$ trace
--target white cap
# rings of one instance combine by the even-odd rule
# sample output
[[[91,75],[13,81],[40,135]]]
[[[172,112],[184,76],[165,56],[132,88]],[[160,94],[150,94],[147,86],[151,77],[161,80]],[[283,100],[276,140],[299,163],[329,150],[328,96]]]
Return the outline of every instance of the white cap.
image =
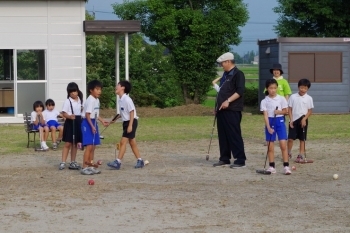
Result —
[[[216,60],[218,63],[219,63],[230,60],[234,60],[234,55],[232,53],[228,52],[223,54]]]

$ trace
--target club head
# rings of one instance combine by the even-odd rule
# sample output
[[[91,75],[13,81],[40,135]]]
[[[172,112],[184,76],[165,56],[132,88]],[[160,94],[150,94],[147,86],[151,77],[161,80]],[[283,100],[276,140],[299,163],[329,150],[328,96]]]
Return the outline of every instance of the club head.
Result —
[[[104,139],[104,136],[102,135],[99,136],[100,139]]]
[[[262,170],[256,170],[256,173],[266,175],[271,175],[271,172],[264,169]]]
[[[206,155],[206,159],[208,162],[209,158],[209,155]]]
[[[303,164],[312,163],[313,163],[313,160],[302,160],[297,163]]]

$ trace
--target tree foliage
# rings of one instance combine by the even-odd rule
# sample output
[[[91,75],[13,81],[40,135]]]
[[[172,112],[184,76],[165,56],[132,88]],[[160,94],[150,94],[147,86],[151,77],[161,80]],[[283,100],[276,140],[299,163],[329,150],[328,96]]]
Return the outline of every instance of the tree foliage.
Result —
[[[218,56],[225,52],[229,51],[229,45],[237,45],[241,40],[239,27],[244,25],[248,19],[248,13],[245,4],[240,0],[191,0],[187,1],[173,0],[138,0],[134,1],[126,1],[122,4],[114,4],[113,7],[116,14],[121,18],[125,20],[140,20],[142,32],[152,41],[156,41],[170,50],[171,56],[171,61],[175,67],[176,76],[181,86],[184,99],[187,103],[201,103],[205,98],[211,81],[216,75],[215,61]]]
[[[278,20],[278,25],[274,27],[279,36],[286,37],[348,37],[350,34],[350,0],[320,0],[316,1],[304,0],[278,0],[278,6],[274,8],[274,12],[280,14],[280,18]]]
[[[172,63],[169,62],[169,56],[164,56],[165,47],[159,44],[153,45],[144,42],[143,34],[132,34],[129,38],[129,77],[133,87],[130,95],[134,98],[135,104],[139,106],[154,106],[163,108],[182,104],[181,99],[181,90],[176,77]],[[94,79],[98,79],[102,82],[104,87],[100,100],[102,108],[115,107],[116,103],[116,97],[114,93],[115,81],[115,39],[113,36],[95,35],[88,35],[86,39],[87,79],[88,82]],[[125,43],[124,37],[120,37],[120,79],[125,80]],[[92,16],[87,13],[86,18],[89,20],[93,20]]]

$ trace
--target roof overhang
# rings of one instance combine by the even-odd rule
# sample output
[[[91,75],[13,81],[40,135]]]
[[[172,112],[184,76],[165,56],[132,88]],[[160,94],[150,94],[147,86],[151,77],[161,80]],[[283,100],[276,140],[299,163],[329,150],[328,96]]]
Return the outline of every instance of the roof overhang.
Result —
[[[132,20],[88,20],[83,22],[83,28],[84,32],[88,35],[114,35],[120,33],[133,33],[140,32],[141,30],[141,23],[140,21]]]

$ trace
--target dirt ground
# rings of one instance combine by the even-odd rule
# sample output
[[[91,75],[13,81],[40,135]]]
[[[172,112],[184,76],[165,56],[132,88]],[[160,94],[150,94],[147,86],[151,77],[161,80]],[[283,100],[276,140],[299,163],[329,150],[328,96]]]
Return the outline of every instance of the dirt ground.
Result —
[[[269,176],[256,174],[255,170],[263,168],[266,150],[261,141],[245,139],[245,148],[248,160],[246,168],[234,169],[227,167],[214,168],[211,164],[218,160],[218,140],[214,138],[209,161],[205,160],[209,140],[196,140],[176,142],[138,142],[143,158],[149,160],[150,164],[141,169],[134,169],[135,160],[129,147],[120,170],[111,170],[104,164],[114,159],[114,148],[110,145],[102,145],[97,149],[95,159],[102,159],[101,174],[92,176],[82,176],[78,171],[58,170],[61,155],[61,151],[35,152],[31,149],[23,154],[2,155],[2,162],[0,166],[0,228],[0,232],[154,232],[307,232],[350,232],[350,200],[349,145],[342,140],[313,141],[307,142],[307,155],[316,161],[312,164],[291,164],[297,167],[291,176],[283,175],[280,154],[276,151],[276,164],[278,173]],[[91,186],[87,183],[92,177],[95,181],[95,185]],[[78,152],[78,162],[82,161],[82,152]],[[340,175],[337,181],[331,177],[336,173]],[[296,146],[292,152],[297,153]]]

